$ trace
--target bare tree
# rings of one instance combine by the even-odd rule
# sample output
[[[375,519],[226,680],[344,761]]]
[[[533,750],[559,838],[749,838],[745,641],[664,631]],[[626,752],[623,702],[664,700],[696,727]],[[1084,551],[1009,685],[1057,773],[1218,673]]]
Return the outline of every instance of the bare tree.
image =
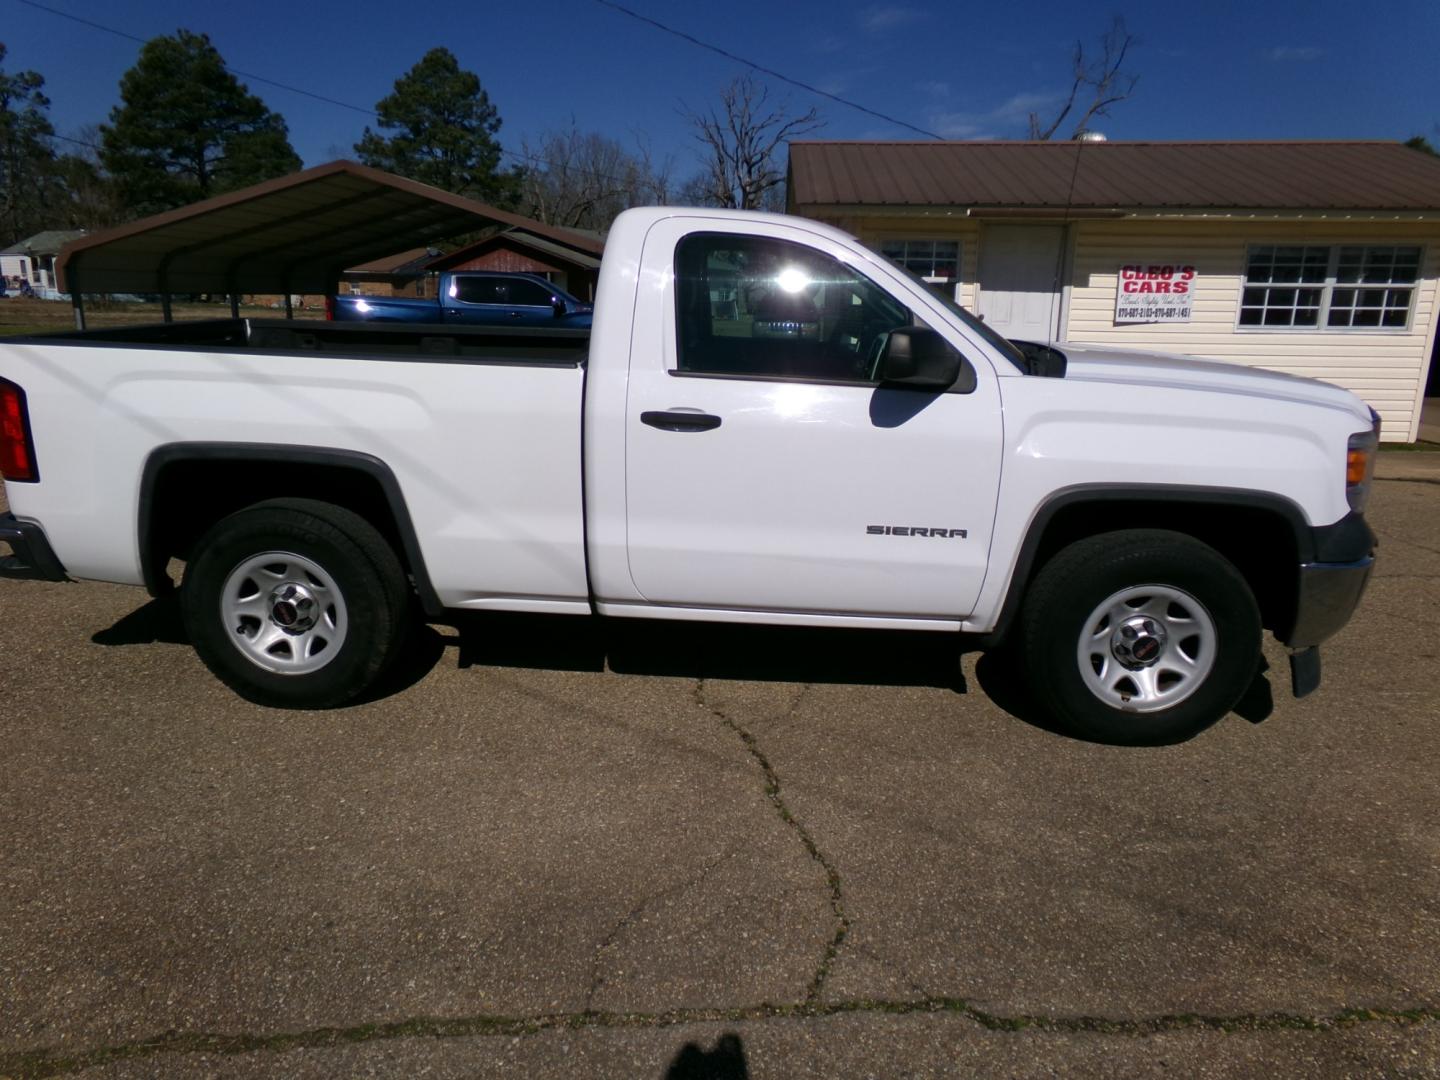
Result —
[[[546,133],[537,142],[523,141],[521,151],[527,163],[522,180],[522,204],[530,216],[551,225],[604,231],[619,213],[632,206],[667,202],[670,183],[668,160],[656,167],[644,142],[631,152],[616,140],[597,133],[581,132],[573,123],[569,130]]]
[[[777,161],[777,150],[789,140],[824,126],[813,106],[801,116],[789,116],[785,103],[770,105],[767,87],[748,74],[735,78],[721,93],[719,107],[698,114],[685,108],[684,114],[693,126],[706,170],[685,187],[689,196],[703,195],[703,203],[721,207],[746,209],[773,208],[785,177]]]
[[[1050,140],[1075,110],[1088,101],[1068,136],[1073,139],[1083,134],[1094,116],[1109,116],[1109,108],[1127,99],[1132,94],[1139,77],[1125,71],[1123,67],[1127,54],[1139,42],[1126,28],[1123,16],[1116,15],[1100,43],[1101,51],[1098,59],[1087,61],[1083,44],[1077,40],[1073,55],[1073,79],[1068,98],[1053,119],[1046,125],[1034,111],[1029,116],[1029,138],[1036,140]]]

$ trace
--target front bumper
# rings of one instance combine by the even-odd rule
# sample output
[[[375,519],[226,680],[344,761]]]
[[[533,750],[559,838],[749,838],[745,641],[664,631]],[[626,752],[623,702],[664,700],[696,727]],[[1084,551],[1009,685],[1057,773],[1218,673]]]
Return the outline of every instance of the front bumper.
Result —
[[[11,555],[0,555],[0,578],[9,578],[60,581],[69,580],[65,570],[51,547],[42,527],[36,523],[17,520],[11,513],[0,514],[0,543],[9,544]]]
[[[1304,649],[1318,645],[1332,636],[1346,624],[1356,608],[1373,570],[1374,558],[1368,555],[1360,559],[1343,563],[1308,563],[1299,567],[1299,584],[1294,624],[1284,643],[1293,649]]]
[[[1294,651],[1313,648],[1332,636],[1344,626],[1356,608],[1373,570],[1377,539],[1361,513],[1353,512],[1331,525],[1311,528],[1309,550],[1302,550],[1295,594],[1295,606],[1288,632],[1276,636]]]
[[[1280,641],[1289,647],[1292,689],[1296,697],[1303,697],[1318,687],[1321,681],[1320,644],[1338,632],[1349,620],[1356,608],[1373,571],[1376,538],[1360,513],[1354,512],[1332,525],[1311,529],[1308,556],[1298,567],[1293,617],[1286,632],[1276,634]]]

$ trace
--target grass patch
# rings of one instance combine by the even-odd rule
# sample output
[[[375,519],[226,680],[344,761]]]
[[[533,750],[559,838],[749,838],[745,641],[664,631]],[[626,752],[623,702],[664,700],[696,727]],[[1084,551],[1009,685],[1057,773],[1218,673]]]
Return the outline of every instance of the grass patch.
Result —
[[[69,302],[10,297],[0,299],[0,337],[74,330],[74,309]],[[159,323],[163,321],[162,306],[158,303],[104,301],[87,297],[85,307],[87,328],[98,328]],[[175,321],[188,321],[230,318],[229,302],[197,303],[176,301],[171,308]],[[284,309],[255,305],[241,305],[242,318],[284,319]],[[299,319],[324,319],[323,309],[312,302],[308,308],[295,310],[294,316]]]
[[[1382,443],[1379,447],[1380,451],[1386,453],[1418,453],[1440,452],[1440,443],[1418,439],[1415,443]]]

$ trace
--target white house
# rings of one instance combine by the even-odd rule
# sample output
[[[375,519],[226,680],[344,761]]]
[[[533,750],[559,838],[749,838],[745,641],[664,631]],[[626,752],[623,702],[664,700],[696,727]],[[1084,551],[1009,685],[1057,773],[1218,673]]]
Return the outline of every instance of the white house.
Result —
[[[790,146],[789,210],[845,228],[974,311],[1007,336],[1041,341],[1102,343],[1213,357],[1326,379],[1357,392],[1381,414],[1387,441],[1415,440],[1440,318],[1440,159],[1395,143],[1371,142],[795,142]]]

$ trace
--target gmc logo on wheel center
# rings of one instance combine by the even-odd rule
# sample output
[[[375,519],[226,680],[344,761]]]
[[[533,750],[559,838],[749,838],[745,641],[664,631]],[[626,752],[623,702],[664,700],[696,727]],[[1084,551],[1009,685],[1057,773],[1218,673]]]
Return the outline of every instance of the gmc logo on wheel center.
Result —
[[[898,526],[868,525],[866,529],[867,534],[877,535],[953,538],[967,538],[968,532],[964,529],[954,529]]]

